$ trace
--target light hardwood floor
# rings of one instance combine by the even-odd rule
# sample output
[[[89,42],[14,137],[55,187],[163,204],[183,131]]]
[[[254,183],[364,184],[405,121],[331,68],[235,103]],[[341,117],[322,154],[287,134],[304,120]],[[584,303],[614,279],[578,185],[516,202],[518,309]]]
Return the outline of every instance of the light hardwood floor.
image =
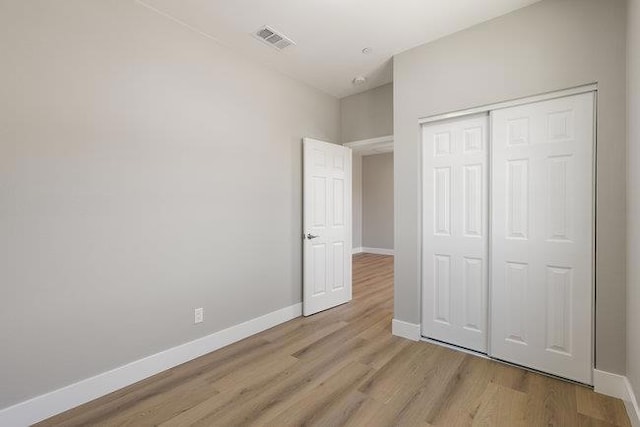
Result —
[[[254,336],[42,422],[42,426],[79,426],[96,425],[229,426],[252,425],[287,426],[315,425],[332,426],[458,426],[471,425],[496,426],[629,426],[623,402],[595,393],[587,388],[431,344],[408,341],[391,335],[390,330],[393,306],[393,257],[362,254],[354,257],[354,298],[352,302],[307,318],[298,318]]]

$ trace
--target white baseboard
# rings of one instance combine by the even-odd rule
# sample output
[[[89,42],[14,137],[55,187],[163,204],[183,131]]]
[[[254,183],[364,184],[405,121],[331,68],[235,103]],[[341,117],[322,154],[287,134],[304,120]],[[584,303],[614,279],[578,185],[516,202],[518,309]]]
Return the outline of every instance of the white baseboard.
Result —
[[[22,427],[30,425],[110,393],[161,372],[236,342],[301,315],[302,305],[298,303],[195,340],[132,362],[125,365],[6,408],[0,411],[0,426]]]
[[[594,386],[594,390],[599,393],[625,400],[628,398],[627,388],[625,382],[626,378],[624,376],[596,369],[594,369],[593,378]]]
[[[353,248],[352,250],[352,254],[356,254],[361,253],[363,252],[363,248],[361,247],[356,247],[358,248]]]
[[[421,328],[419,324],[414,324],[399,320],[393,318],[392,323],[392,333],[393,335],[401,337],[415,341],[419,341],[421,338]]]
[[[633,389],[627,377],[595,369],[594,372],[594,390],[599,393],[618,398],[624,401],[626,409],[633,427],[640,427],[640,409]]]
[[[394,249],[375,248],[367,247],[362,247],[360,252],[382,255],[394,255],[395,252]]]
[[[627,390],[628,399],[624,399],[625,406],[632,425],[634,427],[640,427],[640,406],[638,402],[637,397],[627,377],[624,378]]]

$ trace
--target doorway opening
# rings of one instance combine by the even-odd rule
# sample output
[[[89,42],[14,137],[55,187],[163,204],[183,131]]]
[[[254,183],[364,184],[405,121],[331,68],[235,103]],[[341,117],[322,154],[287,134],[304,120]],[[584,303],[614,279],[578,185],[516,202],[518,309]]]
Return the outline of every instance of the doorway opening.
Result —
[[[394,177],[393,136],[376,138],[351,142],[343,145],[352,149],[353,155],[353,212],[352,216],[353,246],[353,255],[364,253],[382,255],[394,255]]]

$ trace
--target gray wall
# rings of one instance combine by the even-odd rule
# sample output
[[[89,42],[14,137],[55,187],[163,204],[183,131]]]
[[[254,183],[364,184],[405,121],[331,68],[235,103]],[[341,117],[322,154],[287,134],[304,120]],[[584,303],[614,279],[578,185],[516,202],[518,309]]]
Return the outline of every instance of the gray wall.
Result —
[[[628,27],[628,143],[628,254],[627,323],[627,375],[634,389],[637,399],[640,395],[640,248],[640,83],[640,20],[640,0],[629,0]]]
[[[233,54],[209,40],[131,1],[67,0],[5,0],[0,3],[0,293],[0,408],[301,301],[301,137],[308,136],[335,141],[339,139],[339,100]],[[205,307],[205,324],[193,326],[193,308]]]
[[[362,157],[362,182],[363,222],[362,243],[363,247],[383,249],[394,249],[394,199],[393,184],[394,180],[393,153],[386,153],[366,156]]]
[[[391,83],[363,92],[340,99],[341,131],[341,143],[392,135],[393,133],[393,84]],[[362,157],[354,154],[353,162],[353,247],[358,248],[364,246],[373,247],[363,242],[364,232],[363,215],[367,214],[363,206],[363,195],[365,191],[362,187],[363,183],[362,170],[363,164],[368,156]],[[383,221],[382,227],[384,231],[379,231],[369,227],[367,241],[385,244],[379,248],[393,249],[393,226],[392,222]],[[379,221],[375,217],[381,214],[371,213],[370,221]],[[374,188],[369,190],[373,195],[378,190]],[[391,206],[393,206],[393,195],[391,195]],[[388,219],[392,221],[392,212]],[[391,228],[391,237],[389,238],[389,230]]]
[[[393,134],[393,84],[391,83],[357,94],[340,99],[341,123],[341,142],[344,143],[359,140],[391,135]]]
[[[363,157],[354,153],[352,157],[352,236],[352,248],[358,248],[362,247],[362,161]]]
[[[419,118],[598,81],[598,133],[597,224],[598,244],[596,264],[597,273],[596,334],[596,363],[599,369],[619,373],[625,373],[625,304],[625,257],[626,253],[625,220],[626,204],[625,113],[626,2],[622,0],[544,0],[531,6],[398,55],[394,59],[394,111],[396,202],[395,221],[395,318],[412,323],[420,323],[420,299],[419,140]]]

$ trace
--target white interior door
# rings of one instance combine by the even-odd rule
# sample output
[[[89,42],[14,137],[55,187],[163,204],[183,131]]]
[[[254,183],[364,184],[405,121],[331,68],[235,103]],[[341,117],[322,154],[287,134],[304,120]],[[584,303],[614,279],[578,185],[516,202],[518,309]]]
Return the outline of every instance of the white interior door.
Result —
[[[303,145],[303,314],[307,316],[349,301],[352,297],[352,237],[351,233],[352,177],[352,154],[349,148],[309,138],[304,138]]]
[[[423,292],[422,335],[481,352],[486,352],[487,344],[488,206],[487,198],[488,188],[487,168],[488,146],[488,114],[468,117],[423,126],[422,152],[423,156]]]
[[[492,141],[492,214],[491,353],[494,357],[588,384],[592,384],[592,325],[594,230],[593,214],[594,124],[594,93],[588,93],[493,111],[491,115]]]

